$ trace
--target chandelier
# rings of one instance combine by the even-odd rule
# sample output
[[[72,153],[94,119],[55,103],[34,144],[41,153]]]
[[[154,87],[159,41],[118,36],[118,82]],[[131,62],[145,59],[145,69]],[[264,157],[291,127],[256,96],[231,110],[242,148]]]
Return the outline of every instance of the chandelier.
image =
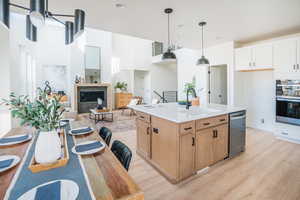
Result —
[[[30,0],[30,6],[29,8],[12,3],[8,0],[0,0],[0,20],[8,29],[10,26],[9,22],[10,14],[10,6],[22,9],[28,11],[28,13],[26,16],[26,38],[34,42],[38,41],[37,40],[37,29],[45,25],[45,20],[50,19],[54,20],[59,23],[63,24],[65,28],[65,44],[67,45],[72,43],[78,37],[83,34],[85,26],[85,12],[80,9],[75,9],[74,15],[57,14],[49,11],[48,6],[48,0]],[[62,21],[56,17],[67,17],[75,19],[71,21]]]

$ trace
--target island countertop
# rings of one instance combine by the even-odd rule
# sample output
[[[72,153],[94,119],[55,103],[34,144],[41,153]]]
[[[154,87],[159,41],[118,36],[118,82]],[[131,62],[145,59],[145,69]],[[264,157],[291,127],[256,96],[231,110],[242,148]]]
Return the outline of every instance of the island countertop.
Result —
[[[207,118],[227,114],[244,110],[246,110],[245,108],[232,106],[228,105],[212,104],[208,104],[197,106],[191,106],[189,110],[187,110],[185,105],[180,105],[177,103],[165,103],[161,104],[149,105],[145,105],[127,106],[130,108],[137,111],[149,114],[150,115],[171,121],[177,123],[182,123],[195,120]]]

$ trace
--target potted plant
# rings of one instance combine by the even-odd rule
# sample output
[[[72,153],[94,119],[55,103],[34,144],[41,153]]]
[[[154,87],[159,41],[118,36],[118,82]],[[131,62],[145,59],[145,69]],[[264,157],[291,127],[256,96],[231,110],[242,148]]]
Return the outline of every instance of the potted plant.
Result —
[[[10,107],[12,117],[21,119],[21,126],[28,125],[35,128],[39,133],[36,143],[35,150],[35,158],[36,162],[43,164],[53,163],[58,160],[61,156],[61,143],[57,131],[59,127],[59,122],[64,111],[63,107],[59,102],[58,97],[49,97],[47,93],[38,88],[38,96],[32,102],[28,96],[20,95],[22,96],[15,96],[12,92],[9,99],[10,100],[3,100],[3,103]]]
[[[128,86],[126,82],[117,82],[114,88],[115,88],[117,93],[120,92],[126,92],[127,90],[127,86]]]

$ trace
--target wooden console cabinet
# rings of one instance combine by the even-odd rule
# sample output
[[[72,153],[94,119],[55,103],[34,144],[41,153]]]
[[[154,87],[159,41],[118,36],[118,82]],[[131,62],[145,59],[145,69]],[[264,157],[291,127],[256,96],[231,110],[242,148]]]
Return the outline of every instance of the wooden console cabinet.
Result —
[[[228,115],[225,115],[182,123],[176,123],[140,112],[137,112],[137,153],[141,156],[159,171],[163,175],[169,179],[172,183],[177,183],[195,174],[199,170],[214,164],[219,161],[228,157]]]
[[[133,93],[124,93],[120,92],[122,93],[115,93],[115,105],[117,109],[126,108],[128,104],[129,104],[131,100],[133,95],[131,94]]]

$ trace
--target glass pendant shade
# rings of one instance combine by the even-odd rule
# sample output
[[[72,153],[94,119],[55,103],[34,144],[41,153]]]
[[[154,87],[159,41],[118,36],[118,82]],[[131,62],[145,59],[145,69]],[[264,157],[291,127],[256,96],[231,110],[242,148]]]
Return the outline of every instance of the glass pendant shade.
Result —
[[[170,50],[172,49],[168,49],[167,52],[164,53],[162,57],[163,60],[174,59],[176,59],[176,55]]]
[[[37,29],[31,22],[30,17],[28,14],[26,17],[26,38],[31,41],[36,42],[37,40]]]
[[[65,44],[67,45],[71,44],[74,40],[74,23],[69,21],[66,21],[65,26]]]
[[[9,27],[9,0],[0,0],[0,20],[8,29]]]
[[[201,56],[201,58],[197,61],[197,65],[202,66],[209,66],[209,60],[207,59],[203,56]]]
[[[30,18],[31,22],[35,27],[39,28],[43,26],[44,26],[45,22],[45,0],[30,0]]]
[[[84,33],[85,21],[85,12],[83,10],[77,9],[75,11],[75,38],[77,38],[83,34]]]

